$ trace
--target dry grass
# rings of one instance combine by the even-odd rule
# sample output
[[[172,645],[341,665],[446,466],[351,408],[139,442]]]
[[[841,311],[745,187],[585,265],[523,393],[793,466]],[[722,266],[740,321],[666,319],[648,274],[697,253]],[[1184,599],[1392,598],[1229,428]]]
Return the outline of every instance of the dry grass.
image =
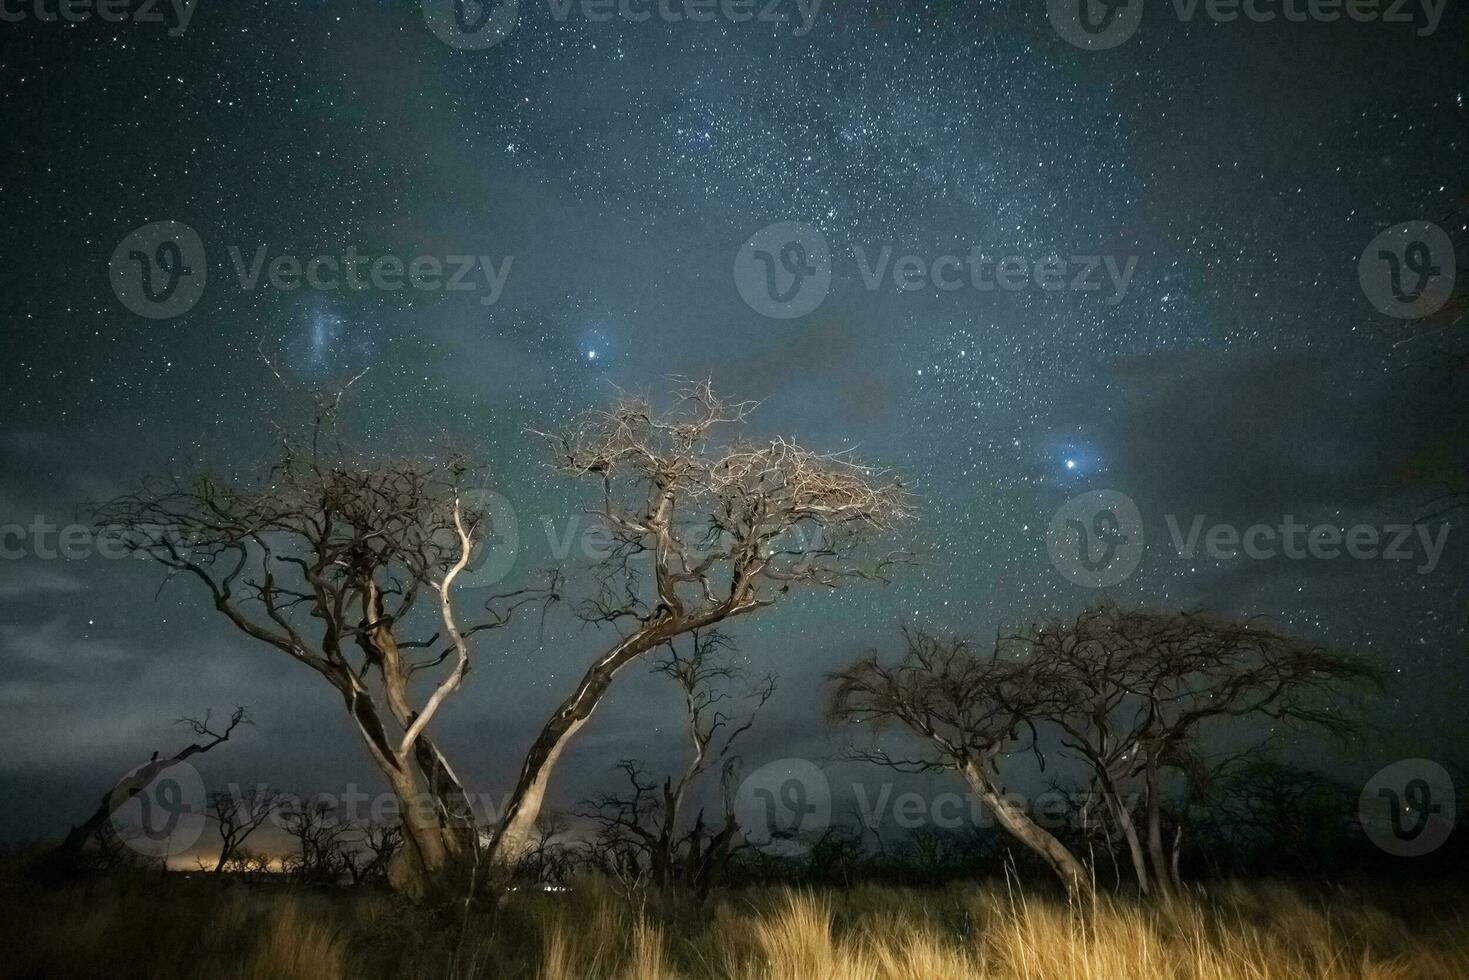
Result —
[[[1341,890],[1325,899],[1282,885],[1223,885],[1166,909],[1106,898],[1082,910],[994,885],[923,892],[874,887],[818,892],[773,888],[729,892],[705,912],[683,907],[655,917],[589,880],[567,894],[516,896],[493,931],[477,918],[462,941],[457,928],[383,895],[303,891],[196,880],[102,882],[42,895],[9,885],[1,911],[18,942],[0,964],[0,975],[23,977],[210,977],[332,980],[373,976],[553,980],[1147,980],[1458,980],[1469,977],[1469,936],[1459,895],[1417,896],[1415,909],[1396,912]]]

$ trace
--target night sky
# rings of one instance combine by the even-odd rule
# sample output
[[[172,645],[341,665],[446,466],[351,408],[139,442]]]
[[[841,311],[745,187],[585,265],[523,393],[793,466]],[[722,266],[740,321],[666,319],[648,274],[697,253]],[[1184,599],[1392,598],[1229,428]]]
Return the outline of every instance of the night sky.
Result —
[[[1425,326],[1380,314],[1358,282],[1358,257],[1378,233],[1406,221],[1435,221],[1469,255],[1469,18],[1451,4],[1431,36],[1403,24],[1180,21],[1171,4],[1150,4],[1138,34],[1111,51],[1083,51],[1057,35],[1041,2],[825,3],[805,30],[793,0],[784,23],[599,22],[540,0],[522,0],[515,29],[488,50],[457,50],[435,36],[416,2],[199,3],[182,32],[152,23],[0,23],[4,166],[0,168],[0,279],[6,359],[0,374],[0,524],[67,523],[145,474],[200,467],[249,474],[269,460],[271,422],[301,420],[308,390],[331,391],[355,375],[346,421],[362,444],[470,447],[490,464],[490,486],[514,505],[519,546],[495,590],[527,582],[548,563],[586,498],[551,472],[527,428],[546,429],[623,388],[659,392],[669,375],[712,376],[722,392],[763,400],[754,428],[894,467],[917,493],[918,521],[902,535],[921,560],[889,586],[803,594],[730,630],[751,669],[781,674],[780,689],[743,751],[751,766],[787,756],[823,760],[840,746],[817,711],[824,673],[871,647],[891,648],[903,621],[980,636],[1102,598],[1247,616],[1380,657],[1394,677],[1366,751],[1301,750],[1311,761],[1357,781],[1397,758],[1468,759],[1465,534],[1456,524],[1431,572],[1415,560],[1180,558],[1165,518],[1213,523],[1442,524],[1438,500],[1465,472],[1464,381],[1429,364]],[[173,718],[248,704],[257,725],[200,764],[210,783],[266,781],[299,794],[377,784],[331,689],[299,665],[236,634],[192,587],[139,560],[46,558],[30,536],[0,570],[0,836],[11,842],[65,829],[123,769],[186,740]],[[535,730],[606,638],[557,613],[477,644],[475,671],[434,728],[472,790],[504,790]],[[243,288],[231,249],[248,265],[263,245],[267,255],[483,256],[506,276],[493,304],[481,270],[476,291]],[[1100,270],[1095,291],[947,289],[866,288],[862,270],[887,246],[900,256],[1097,256],[1136,266],[1120,296]],[[609,767],[627,755],[668,766],[679,720],[676,691],[633,666],[558,769],[553,802],[566,806],[612,780]],[[1116,490],[1136,501],[1148,541],[1135,574],[1104,590],[1073,583],[1047,558],[1046,527],[1061,505],[1088,490]],[[165,220],[190,226],[207,252],[207,286],[187,313],[157,320],[130,311],[109,284],[112,254],[134,229]],[[812,225],[830,246],[831,293],[801,317],[769,318],[742,300],[735,270],[742,244],[778,221]]]

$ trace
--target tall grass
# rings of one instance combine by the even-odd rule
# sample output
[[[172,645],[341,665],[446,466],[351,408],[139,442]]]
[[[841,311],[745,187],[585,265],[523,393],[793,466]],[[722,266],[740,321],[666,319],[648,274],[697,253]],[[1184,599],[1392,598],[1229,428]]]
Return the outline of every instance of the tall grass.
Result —
[[[1281,884],[1223,885],[1163,907],[1104,897],[1082,909],[994,884],[921,891],[865,886],[843,892],[766,888],[724,893],[707,910],[677,907],[658,913],[588,879],[564,894],[519,894],[495,921],[475,917],[463,942],[458,927],[379,893],[289,891],[284,888],[173,877],[91,883],[44,894],[7,881],[0,896],[14,946],[0,961],[0,977],[223,977],[241,980],[326,980],[367,977],[562,980],[1146,980],[1457,980],[1469,977],[1469,937],[1461,895],[1419,895],[1410,910],[1394,895],[1388,908],[1346,890],[1307,892]]]

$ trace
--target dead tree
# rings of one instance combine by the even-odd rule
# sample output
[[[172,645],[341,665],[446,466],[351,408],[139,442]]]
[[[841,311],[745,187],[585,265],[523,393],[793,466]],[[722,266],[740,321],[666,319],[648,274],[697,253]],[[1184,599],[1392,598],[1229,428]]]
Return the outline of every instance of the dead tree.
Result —
[[[1166,896],[1182,885],[1177,871],[1185,820],[1176,813],[1171,834],[1166,827],[1170,773],[1187,788],[1201,786],[1237,756],[1209,757],[1200,750],[1200,735],[1214,724],[1250,716],[1339,736],[1352,735],[1361,723],[1353,694],[1379,679],[1379,670],[1362,658],[1290,637],[1255,623],[1235,622],[1201,613],[1128,610],[1103,602],[1074,617],[1030,628],[1003,643],[1012,656],[1026,659],[1037,691],[1033,720],[1053,724],[1061,731],[1063,747],[1087,763],[1111,819],[1121,828],[1141,891]],[[1128,800],[1129,791],[1141,799],[1140,818]]]
[[[295,841],[295,850],[285,861],[285,872],[302,884],[329,885],[340,883],[349,873],[351,861],[346,854],[353,829],[350,824],[338,819],[331,804],[322,800],[297,801],[283,812],[282,827]]]
[[[343,849],[343,863],[354,885],[361,886],[389,884],[389,871],[393,857],[401,851],[404,841],[401,822],[369,822],[358,828],[356,837],[352,844]]]
[[[463,460],[380,459],[353,454],[335,435],[334,404],[324,405],[304,444],[283,437],[280,458],[259,482],[209,479],[156,481],[101,508],[98,526],[132,551],[160,562],[170,575],[201,583],[214,607],[241,632],[312,670],[336,691],[364,746],[401,804],[407,847],[400,882],[414,891],[476,842],[468,801],[454,772],[427,733],[427,726],[470,671],[470,636],[503,624],[518,605],[534,597],[528,592],[497,598],[475,626],[461,627],[454,607],[454,580],[467,565],[487,517],[460,502],[467,466]]]
[[[277,873],[280,869],[280,864],[266,854],[247,847],[241,847],[232,854],[224,870],[231,873],[250,876],[263,876]]]
[[[915,630],[904,630],[905,649],[900,659],[889,666],[873,655],[831,675],[832,686],[828,714],[833,721],[869,725],[873,734],[869,748],[852,747],[850,757],[909,772],[955,770],[993,813],[1002,828],[1046,863],[1074,899],[1090,896],[1094,886],[1088,870],[1062,842],[1007,796],[999,764],[1006,759],[1029,751],[1042,761],[1035,722],[1041,695],[1029,663],[1002,657],[998,651],[981,656],[964,639],[943,639]],[[917,758],[893,756],[879,741],[886,726],[896,723],[928,744],[928,752]]]
[[[516,878],[522,882],[541,888],[560,886],[573,874],[579,854],[578,848],[567,836],[572,827],[563,814],[555,811],[543,811],[536,824],[534,840],[521,854],[514,870]]]
[[[596,568],[597,589],[578,611],[585,621],[617,628],[619,638],[594,660],[572,692],[549,717],[528,751],[492,845],[492,859],[505,864],[528,845],[556,762],[625,666],[676,638],[766,608],[797,586],[839,587],[860,580],[882,580],[898,554],[860,559],[868,540],[890,530],[908,515],[908,494],[898,481],[840,454],[817,454],[780,438],[758,444],[728,434],[745,426],[753,403],[721,400],[706,381],[679,384],[671,410],[658,413],[642,398],[624,398],[608,410],[588,413],[564,432],[547,435],[556,468],[567,476],[592,482],[599,490],[594,515],[611,541],[608,557]]]
[[[1232,852],[1230,858],[1277,874],[1282,868],[1295,873],[1328,868],[1334,848],[1345,848],[1362,831],[1354,818],[1357,794],[1351,787],[1321,773],[1285,764],[1264,755],[1242,761],[1213,786],[1208,810],[1204,817],[1205,828]]]
[[[1141,890],[1167,898],[1180,887],[1179,860],[1188,813],[1169,807],[1170,782],[1182,781],[1192,794],[1227,765],[1231,757],[1207,759],[1200,749],[1204,733],[1219,723],[1251,716],[1340,736],[1355,732],[1361,715],[1354,697],[1363,684],[1379,680],[1378,669],[1362,658],[1290,637],[1252,623],[1238,623],[1198,613],[1127,611],[1103,603],[1072,619],[1044,624],[999,641],[988,656],[972,652],[964,640],[943,640],[908,631],[904,658],[891,667],[871,657],[833,675],[832,715],[848,722],[898,722],[938,751],[917,760],[895,760],[879,747],[853,753],[859,758],[912,771],[945,768],[959,770],[1004,828],[1049,864],[1073,896],[1092,891],[1090,870],[1066,845],[1005,798],[997,778],[999,761],[1028,750],[1038,753],[1042,732],[1059,731],[1061,746],[1088,767],[1107,818],[1124,839]]]
[[[282,807],[284,800],[281,795],[264,786],[258,786],[241,793],[230,791],[220,791],[209,794],[207,805],[221,839],[221,845],[213,871],[224,871],[245,841]]]
[[[172,768],[194,756],[207,752],[228,740],[237,727],[251,724],[244,707],[237,707],[226,724],[220,728],[214,725],[208,712],[203,719],[185,718],[175,723],[185,726],[199,739],[169,756],[154,752],[151,759],[126,775],[103,796],[97,808],[86,821],[72,827],[59,846],[47,857],[45,864],[51,869],[63,872],[74,867],[84,847],[105,829],[116,812],[129,801],[141,794],[159,777]]]
[[[702,901],[738,846],[739,826],[734,814],[734,786],[739,760],[734,753],[735,744],[753,725],[757,714],[775,692],[775,678],[769,675],[752,683],[729,658],[729,639],[717,631],[695,631],[683,652],[673,640],[652,668],[673,680],[681,692],[690,751],[685,767],[656,786],[635,760],[622,760],[618,767],[628,780],[629,790],[605,795],[584,803],[580,815],[599,825],[599,846],[610,852],[616,862],[632,860],[646,866],[648,882],[666,896],[679,889]],[[705,808],[700,808],[689,828],[683,822],[686,802],[705,772],[717,768],[721,773],[722,815],[719,822],[706,821]]]

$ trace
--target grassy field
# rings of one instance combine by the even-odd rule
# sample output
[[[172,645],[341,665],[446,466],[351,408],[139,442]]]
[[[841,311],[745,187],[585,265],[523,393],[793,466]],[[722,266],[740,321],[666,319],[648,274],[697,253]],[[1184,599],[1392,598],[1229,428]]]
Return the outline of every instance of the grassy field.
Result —
[[[515,895],[493,928],[480,916],[427,915],[382,892],[304,890],[174,875],[95,881],[45,893],[17,883],[5,886],[3,912],[12,944],[0,961],[0,976],[44,978],[250,978],[256,980],[359,978],[535,978],[539,980],[716,980],[942,980],[961,977],[1000,980],[1125,980],[1130,977],[1187,980],[1457,980],[1469,977],[1469,906],[1459,895],[1378,896],[1376,901],[1343,889],[1308,893],[1282,884],[1220,885],[1164,911],[1110,898],[1078,911],[1051,897],[1025,896],[1000,883],[923,891],[867,886],[841,892],[764,888],[725,892],[704,911],[683,907],[663,914],[589,879],[568,892]]]

